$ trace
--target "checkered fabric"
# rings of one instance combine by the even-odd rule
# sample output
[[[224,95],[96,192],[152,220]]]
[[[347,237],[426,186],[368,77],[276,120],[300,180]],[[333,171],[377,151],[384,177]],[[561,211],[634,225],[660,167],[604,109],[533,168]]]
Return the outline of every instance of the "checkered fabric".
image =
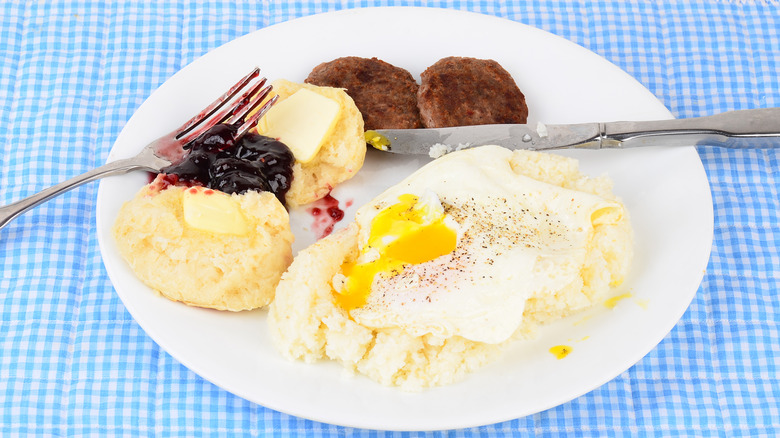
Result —
[[[780,106],[780,3],[768,2],[572,0],[465,1],[174,1],[104,2],[87,1],[6,1],[0,4],[0,204],[6,204],[103,163],[119,131],[146,97],[180,68],[211,49],[253,30],[301,16],[351,7],[410,5],[468,10],[516,20],[567,38],[609,59],[650,89],[678,117],[700,116],[733,109]],[[23,215],[0,232],[0,436],[266,436],[385,436],[383,432],[344,428],[288,416],[241,399],[200,378],[159,348],[132,319],[115,293],[103,266],[94,229],[97,184],[76,189]],[[780,436],[780,200],[780,150],[727,150],[702,146],[699,151],[711,184],[715,215],[714,247],[705,278],[688,311],[668,336],[638,364],[605,385],[570,402],[534,415],[480,428],[434,433],[395,433],[391,436]]]

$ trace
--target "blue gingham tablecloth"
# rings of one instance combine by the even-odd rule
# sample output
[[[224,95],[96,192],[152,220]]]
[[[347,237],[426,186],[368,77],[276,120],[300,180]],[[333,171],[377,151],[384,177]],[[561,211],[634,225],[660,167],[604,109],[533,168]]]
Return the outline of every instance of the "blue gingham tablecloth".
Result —
[[[179,1],[169,2],[106,3],[89,1],[63,2],[15,1],[0,3],[0,204],[5,204],[104,163],[112,143],[129,117],[152,91],[182,67],[209,50],[256,29],[301,16],[351,7],[409,5],[462,9],[508,18],[558,34],[607,58],[643,83],[678,117],[700,116],[727,110],[780,106],[780,6],[777,2],[675,1],[509,1],[356,2],[352,1]],[[25,214],[0,233],[0,436],[255,436],[259,435],[378,436],[384,433],[339,427],[288,416],[241,399],[200,378],[159,348],[132,319],[115,293],[103,267],[94,229],[97,185],[91,183]],[[703,146],[699,151],[711,184],[715,215],[714,247],[704,280],[688,311],[668,336],[638,364],[605,385],[570,402],[538,414],[494,425],[425,435],[606,436],[780,436],[780,330],[780,152],[776,150],[727,150]]]

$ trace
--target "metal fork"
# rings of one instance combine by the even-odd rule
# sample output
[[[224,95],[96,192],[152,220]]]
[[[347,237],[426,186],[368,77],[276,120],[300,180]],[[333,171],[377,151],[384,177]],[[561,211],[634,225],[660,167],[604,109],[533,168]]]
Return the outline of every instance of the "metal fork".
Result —
[[[108,176],[122,174],[135,170],[142,170],[157,172],[181,159],[186,153],[184,146],[212,127],[220,123],[235,124],[239,126],[236,137],[240,137],[254,127],[258,121],[277,100],[278,95],[262,103],[273,87],[265,85],[266,79],[259,76],[260,69],[256,67],[220,97],[179,128],[149,144],[136,156],[111,162],[46,189],[36,194],[4,206],[0,207],[0,230],[12,220],[28,210],[48,200],[83,184]]]

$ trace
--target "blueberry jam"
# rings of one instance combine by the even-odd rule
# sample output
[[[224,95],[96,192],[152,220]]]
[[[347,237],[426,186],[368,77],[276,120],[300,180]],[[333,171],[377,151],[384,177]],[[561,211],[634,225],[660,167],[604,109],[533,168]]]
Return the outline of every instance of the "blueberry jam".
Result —
[[[292,166],[294,162],[294,156],[288,147],[277,140],[251,132],[236,140],[237,126],[221,124],[213,127],[185,146],[188,153],[181,162],[162,169],[162,173],[176,175],[181,183],[192,183],[221,191],[229,194],[234,193],[242,194],[250,190],[272,192],[285,206],[285,195],[292,181]]]

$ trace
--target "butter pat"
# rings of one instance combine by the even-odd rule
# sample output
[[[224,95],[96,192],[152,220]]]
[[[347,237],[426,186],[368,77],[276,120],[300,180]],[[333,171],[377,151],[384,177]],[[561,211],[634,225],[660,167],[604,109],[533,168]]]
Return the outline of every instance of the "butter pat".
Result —
[[[305,163],[311,161],[316,155],[326,139],[334,128],[340,112],[340,106],[338,102],[307,89],[300,89],[290,96],[274,105],[265,116],[261,125],[263,135],[276,138],[289,147],[298,162]]]
[[[183,192],[183,210],[185,223],[190,227],[198,230],[221,234],[244,235],[248,233],[249,227],[237,201],[225,193],[202,187],[191,187]]]

